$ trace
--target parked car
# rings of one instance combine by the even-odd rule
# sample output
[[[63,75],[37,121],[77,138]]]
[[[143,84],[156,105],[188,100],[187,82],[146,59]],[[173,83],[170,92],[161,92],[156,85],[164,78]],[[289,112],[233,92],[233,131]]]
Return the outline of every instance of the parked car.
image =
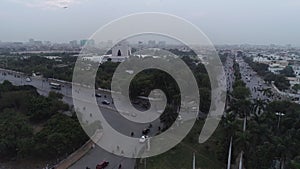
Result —
[[[102,162],[96,165],[96,169],[103,169],[108,166],[109,162],[107,161],[102,161]]]
[[[98,93],[96,93],[95,96],[97,97],[101,97],[102,95]]]

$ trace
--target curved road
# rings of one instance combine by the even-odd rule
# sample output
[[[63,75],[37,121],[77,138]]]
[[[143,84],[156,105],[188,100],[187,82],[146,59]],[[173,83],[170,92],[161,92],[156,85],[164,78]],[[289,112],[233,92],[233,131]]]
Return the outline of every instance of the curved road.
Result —
[[[42,95],[47,96],[50,91],[54,91],[64,94],[63,101],[71,106],[73,105],[72,92],[72,86],[68,83],[58,82],[62,85],[61,90],[55,90],[50,87],[48,79],[37,77],[32,77],[30,82],[26,82],[26,78],[22,73],[10,71],[8,70],[0,69],[0,84],[5,80],[11,81],[14,85],[31,85],[37,88],[37,91]],[[135,137],[141,137],[143,129],[147,128],[150,124],[133,123],[128,120],[122,116],[116,111],[115,112],[113,104],[102,106],[102,101],[105,100],[112,102],[112,98],[111,98],[109,93],[107,92],[97,90],[96,92],[101,94],[101,97],[97,97],[97,101],[105,119],[111,124],[111,126],[121,133],[130,136],[131,132],[134,132]],[[94,169],[98,163],[104,160],[111,162],[107,168],[108,169],[113,169],[118,168],[120,163],[124,169],[134,169],[135,163],[135,159],[131,159],[122,157],[108,152],[97,146],[95,148],[90,150],[85,156],[78,161],[72,166],[69,168],[76,169],[84,169],[87,167]],[[153,122],[152,121],[153,127],[150,132],[150,136],[156,134],[157,129],[160,124],[159,120],[157,120]],[[84,92],[79,94],[85,94]],[[85,111],[84,109],[80,111]]]

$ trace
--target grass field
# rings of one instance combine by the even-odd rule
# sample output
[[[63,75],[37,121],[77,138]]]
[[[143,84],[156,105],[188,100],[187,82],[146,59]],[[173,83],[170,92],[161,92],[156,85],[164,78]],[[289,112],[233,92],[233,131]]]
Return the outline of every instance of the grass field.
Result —
[[[218,160],[217,154],[221,152],[218,150],[220,143],[220,138],[222,135],[222,130],[219,126],[211,138],[206,142],[202,144],[198,144],[198,138],[204,122],[203,120],[198,120],[195,124],[193,128],[184,140],[179,144],[175,147],[165,153],[158,156],[152,157],[146,159],[146,168],[149,169],[192,169],[193,153],[195,153],[196,157],[196,168],[207,169],[220,169],[225,167],[225,164]],[[145,163],[143,159],[139,166],[139,169],[145,169]],[[226,155],[226,153],[223,154]]]

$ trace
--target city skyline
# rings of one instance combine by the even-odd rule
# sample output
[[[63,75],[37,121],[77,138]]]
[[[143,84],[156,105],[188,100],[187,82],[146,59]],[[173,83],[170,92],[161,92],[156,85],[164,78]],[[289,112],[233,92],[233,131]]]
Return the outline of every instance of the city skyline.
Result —
[[[102,1],[88,0],[49,0],[43,1],[29,0],[25,1],[15,0],[5,0],[1,2],[0,11],[0,18],[2,25],[0,32],[1,41],[26,41],[31,38],[57,42],[68,42],[75,39],[87,39],[97,30],[106,23],[123,16],[139,12],[161,12],[173,14],[183,18],[191,22],[200,28],[210,39],[215,44],[275,44],[282,45],[291,44],[294,46],[300,46],[300,36],[299,32],[300,28],[299,20],[300,11],[298,10],[300,5],[299,1],[293,0],[282,1],[276,0],[276,3],[270,0],[260,1],[242,2],[235,0],[224,1],[215,0],[208,2],[192,0],[184,2],[173,3],[169,0],[152,0],[142,1],[130,0],[125,2],[101,0]]]

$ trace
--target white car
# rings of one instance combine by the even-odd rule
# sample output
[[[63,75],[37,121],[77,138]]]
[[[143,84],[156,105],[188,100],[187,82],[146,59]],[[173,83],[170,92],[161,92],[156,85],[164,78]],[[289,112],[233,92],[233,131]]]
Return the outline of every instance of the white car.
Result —
[[[144,135],[142,136],[141,137],[139,140],[140,143],[143,143],[147,140],[148,136]]]
[[[102,104],[107,105],[109,105],[111,103],[106,100],[104,100],[103,99]]]
[[[180,115],[178,115],[177,120],[179,121],[183,120],[182,116]]]
[[[103,96],[99,93],[96,93],[95,95],[96,97],[100,97]]]
[[[29,77],[25,79],[27,83],[28,82],[31,82],[31,79]]]

